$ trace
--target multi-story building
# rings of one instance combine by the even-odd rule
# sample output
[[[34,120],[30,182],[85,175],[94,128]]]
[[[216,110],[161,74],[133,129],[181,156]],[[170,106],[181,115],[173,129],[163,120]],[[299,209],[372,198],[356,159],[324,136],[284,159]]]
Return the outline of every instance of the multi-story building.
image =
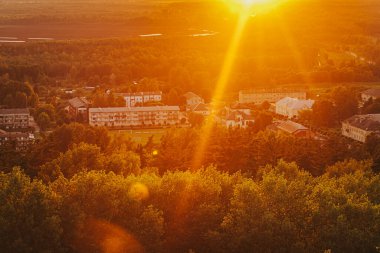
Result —
[[[17,151],[24,151],[33,143],[35,139],[33,134],[29,133],[15,132],[7,132],[3,130],[0,130],[0,148],[8,148],[13,149]]]
[[[306,100],[288,97],[286,97],[276,102],[275,107],[275,111],[277,114],[285,116],[289,118],[297,117],[300,111],[307,110],[311,110],[313,105],[315,101],[313,100]]]
[[[0,109],[0,128],[3,129],[7,130],[16,129],[25,129],[29,127],[30,118],[31,118],[30,114],[28,109],[24,108],[26,109]]]
[[[342,135],[357,141],[364,143],[366,142],[368,136],[372,134],[376,134],[380,135],[380,114],[369,114],[365,115],[356,115],[342,122]]]
[[[365,102],[371,100],[369,99],[375,100],[380,98],[380,88],[371,88],[373,89],[369,89],[362,92],[361,95],[362,101],[364,101]]]
[[[145,92],[125,93],[118,93],[114,94],[117,96],[121,96],[124,98],[127,107],[133,107],[137,105],[135,104],[140,104],[142,107],[145,103],[150,102],[161,102],[162,100],[162,93],[161,91],[158,91],[154,92]]]
[[[252,90],[248,91],[245,90],[239,91],[239,103],[244,104],[250,103],[261,104],[266,101],[271,103],[272,102],[276,102],[285,97],[289,97],[301,99],[306,99],[306,91],[297,90],[281,89],[260,89],[256,90]]]
[[[179,125],[181,121],[180,116],[180,110],[179,106],[154,106],[150,107],[125,107],[103,108],[89,108],[89,124],[93,126],[104,126],[112,128],[156,127],[160,127],[171,126]]]

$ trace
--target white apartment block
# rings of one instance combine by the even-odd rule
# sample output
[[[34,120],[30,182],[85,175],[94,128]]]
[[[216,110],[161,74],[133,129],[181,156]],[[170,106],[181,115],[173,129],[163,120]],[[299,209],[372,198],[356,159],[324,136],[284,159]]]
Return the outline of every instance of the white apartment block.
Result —
[[[123,97],[126,103],[126,106],[129,107],[133,107],[137,104],[145,105],[144,104],[144,103],[151,102],[158,102],[162,101],[162,92],[160,91],[156,91],[158,92],[145,92],[125,93],[117,93],[114,95],[118,95]]]
[[[300,99],[306,99],[306,92],[304,91],[295,90],[273,89],[262,89],[264,90],[260,90],[244,91],[246,90],[239,91],[239,103],[244,104],[250,103],[254,103],[259,105],[266,101],[271,103],[272,102],[276,102],[280,100],[285,97],[290,97]]]
[[[89,124],[92,126],[104,126],[112,128],[122,128],[145,127],[157,127],[174,126],[180,124],[180,110],[179,106],[153,106],[151,107],[127,107],[93,108],[89,108]]]
[[[282,115],[287,117],[290,118],[297,117],[300,111],[307,110],[311,110],[313,105],[315,101],[313,100],[306,100],[288,97],[286,97],[276,102],[275,106],[275,110],[276,114]]]
[[[357,141],[364,143],[366,142],[368,136],[373,133],[376,134],[380,134],[380,114],[369,114],[365,115],[356,115],[342,122],[342,135]]]

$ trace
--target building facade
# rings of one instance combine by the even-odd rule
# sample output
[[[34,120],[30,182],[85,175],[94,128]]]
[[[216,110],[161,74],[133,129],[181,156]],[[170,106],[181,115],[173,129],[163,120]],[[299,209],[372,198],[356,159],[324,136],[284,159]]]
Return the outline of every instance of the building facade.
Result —
[[[24,109],[0,109],[0,128],[3,129],[7,130],[18,129],[24,129],[29,128],[30,124],[29,126],[30,118],[31,118],[29,110],[26,108]]]
[[[88,115],[88,109],[90,105],[86,98],[82,97],[76,97],[74,98],[69,100],[69,102],[68,111],[71,116],[77,119],[80,118],[84,120],[82,121],[87,121]]]
[[[217,120],[220,123],[224,126],[228,128],[246,128],[254,125],[255,121],[253,116],[244,112],[238,111],[227,111],[225,114],[218,117]]]
[[[307,110],[311,110],[313,105],[315,101],[313,100],[306,100],[288,97],[286,97],[276,102],[275,107],[275,112],[280,115],[285,116],[289,118],[297,117],[300,111]]]
[[[34,135],[30,133],[14,132],[7,132],[3,130],[0,130],[0,148],[8,148],[13,149],[17,151],[23,151],[27,150],[30,145],[35,141]]]
[[[342,122],[342,135],[357,141],[364,143],[366,142],[368,136],[372,134],[376,134],[380,135],[380,114],[369,114],[365,115],[356,115]]]
[[[180,110],[179,106],[154,106],[150,107],[126,107],[104,108],[89,108],[89,124],[92,126],[104,126],[112,128],[137,128],[162,127],[179,125],[181,120],[180,117]]]
[[[293,90],[277,89],[262,89],[264,90],[239,91],[239,103],[244,104],[252,103],[257,104],[261,104],[266,101],[271,103],[272,102],[276,102],[285,97],[290,97],[300,99],[306,99],[306,91]]]
[[[135,104],[139,104],[143,106],[145,103],[152,102],[161,102],[162,100],[162,93],[161,91],[157,91],[155,92],[145,92],[125,93],[116,93],[115,95],[124,97],[125,102],[127,107],[133,107],[137,105]]]

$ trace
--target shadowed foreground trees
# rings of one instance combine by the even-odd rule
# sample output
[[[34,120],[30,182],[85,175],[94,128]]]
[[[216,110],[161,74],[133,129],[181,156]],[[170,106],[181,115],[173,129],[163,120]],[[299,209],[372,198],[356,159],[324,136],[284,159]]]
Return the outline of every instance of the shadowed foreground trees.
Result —
[[[68,179],[61,177],[47,186],[38,181],[31,181],[17,169],[8,174],[0,174],[0,198],[2,205],[0,209],[0,242],[5,252],[105,252],[105,247],[112,247],[119,252],[187,252],[191,249],[195,252],[319,252],[330,249],[334,252],[375,252],[380,243],[380,177],[370,172],[370,164],[351,160],[328,168],[329,173],[316,178],[299,168],[296,164],[280,161],[274,166],[262,167],[254,179],[243,176],[239,173],[231,174],[220,172],[213,167],[196,171],[167,172],[161,176],[151,173],[124,176],[102,171],[81,172]]]
[[[0,173],[0,243],[2,252],[61,252],[65,252],[61,240],[62,230],[60,217],[58,213],[57,197],[51,189],[38,181],[32,181],[29,177],[22,173],[20,169],[14,169],[11,173],[7,174]]]

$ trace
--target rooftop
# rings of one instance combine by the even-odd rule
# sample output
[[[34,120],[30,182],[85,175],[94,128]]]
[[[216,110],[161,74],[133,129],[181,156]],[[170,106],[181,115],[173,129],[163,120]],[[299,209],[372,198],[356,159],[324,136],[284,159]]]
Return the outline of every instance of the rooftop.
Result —
[[[288,120],[286,121],[278,121],[274,123],[277,128],[285,132],[290,133],[294,133],[297,131],[304,130],[308,130],[308,128],[300,124],[293,121]]]
[[[239,111],[232,111],[228,112],[225,118],[227,120],[235,121],[239,119],[240,116],[242,118],[240,119],[247,120],[252,120],[250,121],[254,120],[254,117],[251,115],[249,115],[243,112]]]
[[[0,109],[0,114],[29,114],[29,109],[27,108],[16,108],[12,109]]]
[[[380,98],[380,88],[373,88],[362,92],[362,94],[363,94],[374,97],[379,98]]]
[[[150,106],[148,107],[116,107],[96,108],[90,108],[89,111],[91,113],[107,113],[126,112],[144,112],[163,111],[178,111],[180,110],[179,106]]]
[[[368,131],[380,131],[380,114],[368,114],[366,115],[356,115],[344,121],[344,123],[350,124],[352,126]]]
[[[199,97],[199,98],[201,97],[196,94],[192,92],[188,92],[184,94],[184,95],[186,99],[190,99],[195,97]]]
[[[198,103],[200,104],[195,105],[190,108],[192,112],[193,111],[208,111],[209,109],[207,105],[203,103]]]
[[[243,90],[239,91],[240,96],[241,95],[245,95],[246,94],[248,95],[258,93],[306,93],[306,90],[308,89],[300,88],[256,88],[258,89],[247,90]]]
[[[76,108],[82,107],[86,107],[90,104],[89,103],[86,98],[82,97],[76,97],[71,99],[70,98],[69,103],[70,105]]]
[[[116,96],[136,96],[153,95],[162,95],[162,91],[150,91],[148,92],[139,92],[123,93],[115,93]]]
[[[289,108],[296,109],[300,109],[311,108],[313,105],[315,101],[313,100],[306,100],[294,98],[288,97],[286,97],[276,102],[276,106],[282,106],[286,105]]]

